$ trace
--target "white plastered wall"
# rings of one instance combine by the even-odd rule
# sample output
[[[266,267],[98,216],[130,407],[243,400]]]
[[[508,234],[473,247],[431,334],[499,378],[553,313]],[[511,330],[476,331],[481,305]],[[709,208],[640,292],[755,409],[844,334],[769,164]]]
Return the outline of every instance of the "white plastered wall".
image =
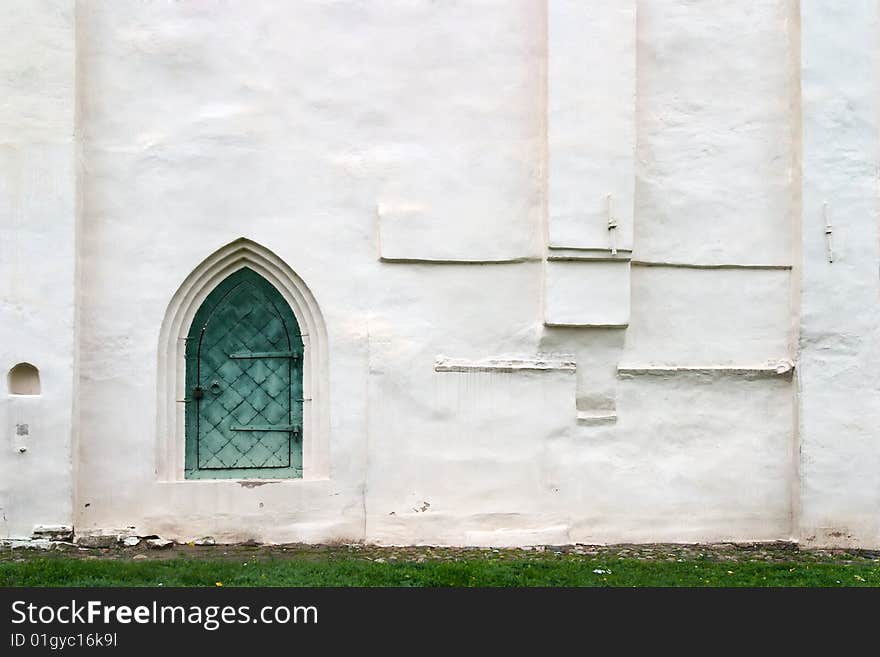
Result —
[[[584,3],[523,1],[440,6],[429,3],[267,3],[249,6],[83,3],[79,27],[85,148],[80,466],[78,528],[84,532],[127,528],[181,538],[210,534],[221,540],[367,540],[390,543],[512,544],[626,540],[774,539],[790,533],[791,380],[748,369],[788,357],[788,188],[790,135],[787,3],[766,2],[745,13],[729,6],[692,7],[665,1],[615,6]],[[281,258],[312,290],[328,328],[329,478],[254,486],[230,482],[161,481],[154,469],[158,332],[173,294],[205,257],[243,236]],[[738,76],[762,76],[761,121],[735,154],[710,160],[700,189],[688,188],[694,164],[676,148],[702,138],[715,149],[714,135],[736,128],[738,111],[757,100],[750,91],[715,83],[701,93],[688,76],[698,59],[704,79],[730,72],[713,38],[754,21],[763,24]],[[734,211],[708,217],[705,198],[724,193],[732,175],[754,201],[746,245],[731,239],[704,247],[707,227],[742,220]],[[630,253],[645,260],[700,265],[778,265],[771,270],[631,268]],[[618,66],[616,72],[581,81],[557,67],[563,62]],[[671,249],[646,226],[675,220],[687,250]],[[642,373],[638,368],[658,362],[673,367],[730,366],[731,372]],[[554,21],[618,47],[619,58],[553,28]],[[586,149],[597,176],[582,190],[572,146]],[[613,95],[603,124],[582,130],[597,96]],[[676,111],[683,93],[693,109],[672,131],[656,117]],[[611,193],[620,252],[612,255],[604,209]],[[732,328],[718,312],[752,304]],[[659,204],[663,188],[675,190],[675,206]],[[621,362],[636,368],[618,377]]]
[[[0,22],[0,249],[0,467],[0,538],[28,538],[35,525],[70,525],[72,521],[73,475],[71,453],[74,405],[76,200],[74,135],[76,58],[74,1],[32,2],[28,0],[12,0],[3,3],[3,18]],[[12,396],[7,386],[7,372],[19,362],[29,362],[39,369],[42,393],[37,396]]]
[[[800,396],[801,537],[807,545],[880,546],[880,339],[880,290],[878,233],[880,178],[880,3],[870,0],[841,3],[807,0],[802,6],[803,163],[803,275],[800,354]]]
[[[769,540],[798,536],[800,507],[808,527],[831,527],[864,544],[878,542],[868,518],[873,504],[871,394],[847,395],[853,385],[873,389],[859,356],[870,361],[876,276],[876,180],[877,98],[857,85],[867,79],[877,4],[865,0],[843,15],[824,2],[804,3],[804,34],[800,34],[800,4],[789,0],[751,2],[490,0],[453,4],[401,1],[374,3],[308,1],[292,3],[78,3],[77,39],[83,149],[78,400],[80,421],[75,522],[80,533],[130,531],[186,539],[294,541],[365,540],[385,543],[512,544],[614,541]],[[274,483],[176,481],[161,471],[163,389],[162,327],[180,285],[214,253],[242,238],[292,269],[310,291],[326,325],[326,477]],[[834,171],[852,190],[829,204],[841,218],[841,265],[830,275],[820,256],[825,234],[805,231],[801,259],[799,197],[804,196],[804,222],[816,212],[807,190]],[[850,77],[842,76],[824,43],[854,31],[864,39]],[[61,491],[21,509],[20,535],[45,522]],[[69,222],[54,224],[50,247],[73,242],[73,164]],[[865,468],[838,504],[829,502],[855,459]],[[50,361],[74,370],[72,294],[68,341]],[[840,285],[854,295],[843,337],[839,340]],[[840,121],[852,131],[845,157],[831,158]],[[806,359],[793,377],[800,303]],[[800,178],[801,74],[804,82],[804,177]],[[70,394],[45,416],[65,418],[70,436]],[[843,427],[856,429],[844,452],[829,436]],[[55,322],[54,311],[20,302],[29,314]],[[824,409],[836,405],[849,411],[827,425]],[[10,224],[17,241],[40,223]],[[825,96],[842,90],[855,109]]]

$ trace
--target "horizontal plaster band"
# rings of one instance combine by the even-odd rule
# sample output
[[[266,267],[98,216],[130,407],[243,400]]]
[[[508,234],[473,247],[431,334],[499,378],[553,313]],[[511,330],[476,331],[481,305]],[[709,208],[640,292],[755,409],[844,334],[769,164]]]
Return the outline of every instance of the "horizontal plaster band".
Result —
[[[527,256],[503,259],[441,259],[404,257],[388,257],[382,256],[379,260],[384,263],[401,264],[423,264],[446,265],[489,265],[512,264],[531,262],[540,262],[542,258],[535,256]]]
[[[619,365],[618,370],[618,376],[625,377],[648,375],[662,376],[694,374],[701,375],[734,376],[740,376],[756,378],[791,377],[796,366],[791,360],[781,360],[777,362],[751,366],[745,366],[735,365],[731,366],[717,365],[694,366],[656,365]]]
[[[496,190],[494,200],[482,199],[489,205],[482,209],[496,207],[487,214],[473,215],[467,202],[464,207],[453,206],[435,207],[409,203],[393,204],[381,203],[377,205],[377,242],[379,259],[383,262],[406,263],[424,262],[441,264],[450,263],[471,264],[519,262],[541,259],[538,247],[538,221],[529,211],[519,212],[505,206],[516,194],[502,192],[503,185]],[[513,189],[519,189],[521,182],[515,182]]]
[[[545,321],[544,326],[551,328],[565,328],[588,329],[626,329],[630,325],[627,323],[580,323],[582,324],[569,323],[551,322]]]
[[[577,422],[579,425],[592,426],[612,424],[616,423],[618,417],[615,411],[577,411]]]
[[[765,270],[791,270],[793,265],[781,264],[735,264],[709,263],[705,264],[691,263],[668,262],[631,260],[632,266],[647,267],[661,267],[680,268],[703,269],[742,269]]]
[[[548,246],[547,260],[552,261],[578,261],[582,260],[599,261],[627,261],[631,259],[631,251],[627,249],[619,249],[616,254],[612,254],[611,249],[599,248],[586,248],[554,246]]]
[[[444,356],[438,356],[435,361],[434,370],[438,372],[498,372],[511,373],[523,371],[561,371],[574,373],[576,369],[576,364],[574,360],[554,358],[504,359],[490,359],[476,360],[449,358]]]

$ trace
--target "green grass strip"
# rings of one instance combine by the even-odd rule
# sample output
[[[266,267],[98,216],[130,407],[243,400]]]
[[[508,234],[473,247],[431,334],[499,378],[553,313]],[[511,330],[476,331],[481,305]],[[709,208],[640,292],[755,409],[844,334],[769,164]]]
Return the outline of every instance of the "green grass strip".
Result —
[[[0,586],[64,586],[85,587],[108,586],[136,587],[153,586],[215,587],[282,586],[408,586],[426,587],[591,586],[686,586],[690,587],[779,586],[880,586],[880,566],[877,562],[847,563],[797,563],[682,561],[650,561],[630,559],[557,558],[517,560],[468,559],[452,561],[401,561],[380,563],[364,559],[348,558],[322,560],[272,557],[252,560],[213,560],[182,557],[162,560],[78,559],[54,557],[0,561]]]

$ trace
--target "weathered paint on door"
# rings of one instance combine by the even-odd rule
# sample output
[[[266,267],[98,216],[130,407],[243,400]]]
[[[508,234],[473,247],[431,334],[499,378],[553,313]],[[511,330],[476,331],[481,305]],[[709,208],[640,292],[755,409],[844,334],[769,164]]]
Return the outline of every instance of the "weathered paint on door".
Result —
[[[272,478],[297,478],[302,476],[302,379],[303,345],[298,324],[289,306],[277,289],[251,269],[243,268],[230,275],[212,291],[197,312],[188,335],[186,347],[186,440],[185,475],[187,479]]]

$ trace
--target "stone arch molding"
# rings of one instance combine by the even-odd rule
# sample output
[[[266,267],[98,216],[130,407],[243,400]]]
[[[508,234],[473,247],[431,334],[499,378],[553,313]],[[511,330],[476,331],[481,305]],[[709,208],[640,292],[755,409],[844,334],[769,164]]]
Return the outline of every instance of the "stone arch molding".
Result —
[[[186,337],[197,310],[217,284],[239,269],[249,267],[275,286],[291,307],[301,330],[304,348],[303,371],[303,479],[284,480],[285,484],[294,485],[298,482],[329,478],[329,421],[327,331],[319,306],[306,284],[283,260],[268,249],[246,238],[240,238],[219,249],[205,259],[185,280],[170,301],[160,332],[158,372],[158,408],[157,474],[160,481],[184,481],[185,437],[185,356]],[[197,485],[210,484],[213,480],[190,481]]]

